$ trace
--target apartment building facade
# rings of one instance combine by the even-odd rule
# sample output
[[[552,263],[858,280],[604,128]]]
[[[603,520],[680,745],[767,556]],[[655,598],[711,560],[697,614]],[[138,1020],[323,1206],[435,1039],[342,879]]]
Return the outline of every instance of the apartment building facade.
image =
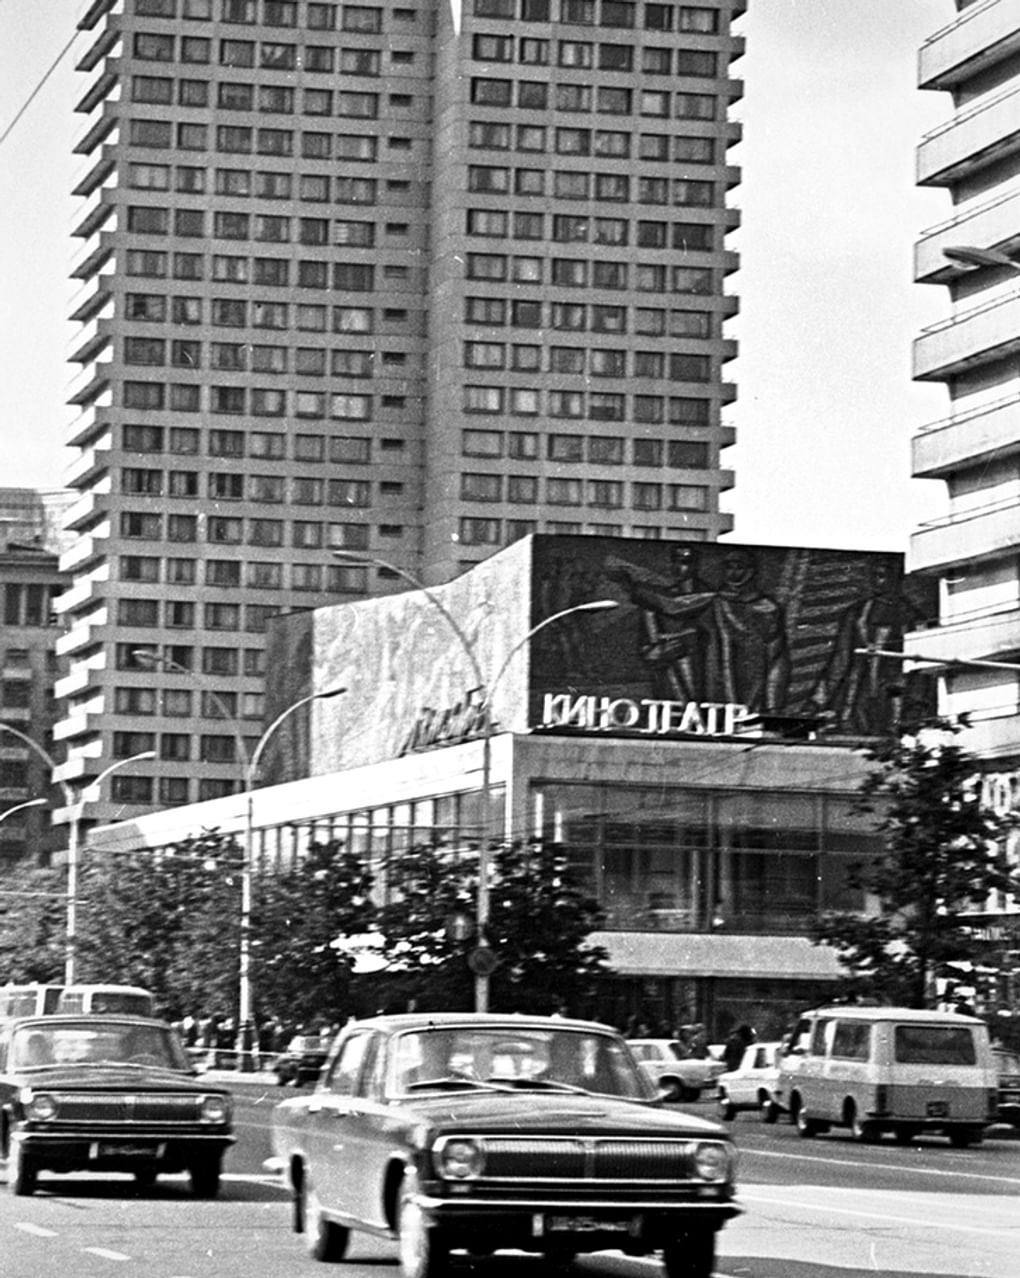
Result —
[[[114,761],[154,749],[154,763],[117,772],[87,809],[91,820],[233,793],[262,725],[265,623],[274,614],[403,588],[387,567],[338,559],[335,550],[393,564],[429,584],[446,581],[520,536],[537,531],[713,541],[732,524],[718,499],[733,481],[720,456],[733,437],[722,411],[733,396],[724,365],[737,353],[722,324],[737,308],[725,282],[738,265],[724,238],[740,221],[728,199],[740,176],[726,158],[741,130],[727,115],[742,88],[729,69],[744,47],[731,28],[745,0],[709,0],[697,5],[600,0],[430,0],[412,5],[313,3],[309,0],[95,0],[83,10],[81,173],[75,359],[71,528],[76,541],[62,563],[75,579],[61,604],[70,672],[57,687],[65,709],[56,733],[68,752],[60,779],[79,786]]]
[[[59,556],[66,539],[59,526],[73,495],[65,492],[47,492],[24,488],[0,488],[0,721],[5,726],[0,732],[0,879],[26,864],[46,865],[65,840],[51,825],[51,761],[55,761],[52,733],[57,711],[52,689],[61,671],[56,650],[60,630],[54,603],[67,585],[67,577],[58,570]]]
[[[971,722],[966,744],[985,758],[989,772],[1020,768],[1020,351],[1020,5],[1014,0],[957,1],[955,19],[930,37],[919,53],[920,88],[947,93],[953,107],[946,122],[921,140],[917,155],[918,183],[945,189],[952,203],[951,217],[922,233],[915,247],[915,278],[948,287],[952,314],[919,335],[914,346],[914,378],[945,384],[949,397],[949,415],[920,429],[913,442],[913,474],[945,481],[949,507],[943,517],[915,531],[911,539],[909,568],[938,577],[942,586],[939,628],[908,636],[906,650],[948,660],[1000,662],[1004,665],[945,667],[940,708],[950,716],[966,712]]]

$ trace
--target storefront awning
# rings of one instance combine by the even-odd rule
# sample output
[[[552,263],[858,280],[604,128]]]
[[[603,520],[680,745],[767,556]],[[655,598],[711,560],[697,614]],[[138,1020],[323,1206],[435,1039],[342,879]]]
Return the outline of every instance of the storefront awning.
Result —
[[[816,946],[803,937],[710,934],[597,932],[589,939],[608,950],[610,966],[619,974],[626,976],[673,976],[784,979],[835,979],[844,973],[837,963],[835,951],[828,947]]]

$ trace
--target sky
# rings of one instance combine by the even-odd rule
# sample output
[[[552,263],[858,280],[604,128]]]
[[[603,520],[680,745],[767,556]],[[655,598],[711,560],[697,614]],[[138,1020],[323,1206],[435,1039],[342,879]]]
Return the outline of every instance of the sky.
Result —
[[[724,416],[737,430],[737,444],[722,455],[737,481],[722,503],[736,520],[732,540],[761,544],[905,551],[911,530],[944,509],[943,484],[909,478],[910,435],[949,411],[944,387],[915,385],[910,380],[911,343],[920,329],[949,313],[945,290],[911,280],[912,245],[921,230],[950,217],[949,196],[913,186],[915,148],[922,135],[949,117],[949,97],[916,89],[917,50],[925,38],[955,18],[953,0],[751,0],[737,29],[747,38],[747,55],[733,66],[746,91],[733,113],[744,125],[744,140],[729,153],[743,176],[731,199],[742,211],[742,228],[728,241],[741,255],[741,269],[727,284],[741,299],[740,315],[727,329],[740,343],[740,357],[725,367],[739,394]],[[63,443],[72,415],[65,402],[77,366],[67,365],[74,329],[66,321],[76,291],[68,275],[81,241],[71,239],[78,203],[67,194],[88,164],[70,152],[84,125],[72,109],[85,81],[72,67],[88,41],[81,36],[40,89],[38,85],[73,34],[79,0],[0,0],[5,35],[0,55],[0,159],[0,374],[5,391],[0,437],[6,457],[0,487],[62,488],[75,453]]]

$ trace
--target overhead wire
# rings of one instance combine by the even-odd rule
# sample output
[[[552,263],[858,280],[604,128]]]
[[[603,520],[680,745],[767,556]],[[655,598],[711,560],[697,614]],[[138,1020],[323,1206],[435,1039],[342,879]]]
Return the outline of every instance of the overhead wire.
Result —
[[[70,38],[35,86],[13,118],[0,135],[0,146],[4,143],[25,114],[33,102],[66,55],[77,38],[79,33],[76,29]]]

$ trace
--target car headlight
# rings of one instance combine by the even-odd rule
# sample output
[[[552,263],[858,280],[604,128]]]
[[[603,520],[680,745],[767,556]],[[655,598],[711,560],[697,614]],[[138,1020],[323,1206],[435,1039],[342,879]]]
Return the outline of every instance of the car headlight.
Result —
[[[719,1182],[727,1180],[731,1174],[732,1158],[730,1151],[724,1144],[716,1142],[701,1142],[694,1147],[694,1164],[697,1174],[705,1181]]]
[[[28,1120],[47,1122],[55,1119],[58,1111],[57,1101],[52,1095],[45,1093],[32,1093],[25,1100],[25,1113]]]
[[[465,1137],[446,1137],[439,1140],[435,1147],[434,1154],[437,1171],[444,1178],[459,1180],[476,1179],[481,1174],[484,1164],[484,1148],[477,1139]]]
[[[218,1095],[208,1095],[203,1097],[199,1113],[200,1121],[207,1123],[223,1124],[229,1121],[231,1112],[230,1100],[226,1096]]]

